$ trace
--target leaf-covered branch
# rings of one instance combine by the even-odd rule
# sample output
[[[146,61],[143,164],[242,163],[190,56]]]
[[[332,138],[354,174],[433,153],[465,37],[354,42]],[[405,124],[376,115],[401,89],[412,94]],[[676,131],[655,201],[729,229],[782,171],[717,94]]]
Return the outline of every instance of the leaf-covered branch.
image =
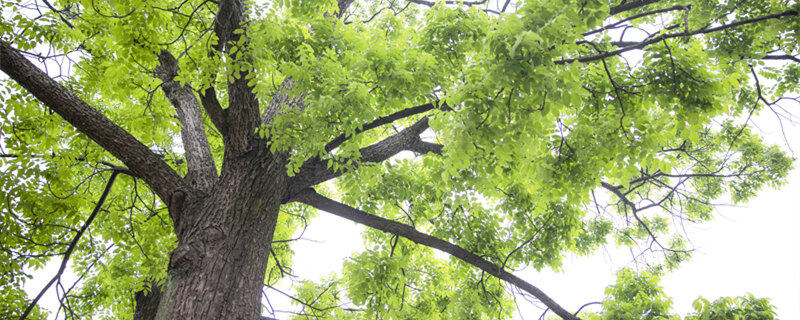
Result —
[[[296,201],[312,206],[318,209],[375,229],[401,236],[419,244],[443,251],[465,262],[474,266],[487,273],[503,280],[529,293],[538,299],[562,318],[570,320],[579,319],[574,315],[567,311],[537,287],[503,269],[499,266],[485,259],[454,244],[418,231],[412,227],[401,223],[370,214],[320,195],[312,189],[305,189],[295,196]]]
[[[558,60],[555,64],[567,64],[575,62],[580,62],[585,63],[600,60],[633,50],[642,49],[648,46],[668,39],[685,37],[703,34],[708,34],[733,28],[740,26],[757,23],[763,21],[788,17],[793,17],[798,15],[797,10],[787,10],[779,13],[749,19],[741,20],[728,24],[723,24],[719,26],[707,28],[702,28],[694,30],[681,32],[664,34],[659,36],[651,37],[641,42],[625,43],[625,46],[616,50],[604,52],[598,55]]]
[[[181,188],[181,180],[177,173],[165,163],[163,159],[134,137],[59,83],[55,81],[25,58],[7,42],[0,40],[0,69],[13,79],[49,108],[57,113],[76,128],[120,160],[138,176],[143,180],[166,202],[174,191]]]
[[[424,117],[413,124],[397,133],[371,145],[360,149],[361,158],[358,160],[361,162],[382,162],[403,151],[413,151],[421,154],[430,153],[441,154],[443,146],[438,144],[422,141],[420,137],[421,133],[428,128],[428,117]],[[299,172],[292,180],[290,186],[289,199],[295,193],[306,188],[338,177],[346,172],[343,170],[335,170],[329,167],[323,159],[319,158],[315,158],[305,162],[301,167]]]

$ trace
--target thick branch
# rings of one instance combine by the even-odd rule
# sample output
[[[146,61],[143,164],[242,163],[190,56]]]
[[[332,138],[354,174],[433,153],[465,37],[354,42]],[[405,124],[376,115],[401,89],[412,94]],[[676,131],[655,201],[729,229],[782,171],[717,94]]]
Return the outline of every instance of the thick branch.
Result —
[[[177,111],[177,117],[181,124],[181,135],[185,151],[188,168],[186,179],[204,191],[210,189],[217,175],[216,169],[207,138],[203,122],[200,104],[193,91],[188,85],[182,85],[173,79],[178,75],[178,63],[174,56],[166,50],[162,50],[159,55],[159,66],[156,70],[158,76],[163,82],[161,86],[165,94]]]
[[[442,147],[439,145],[423,142],[419,135],[429,127],[427,117],[423,117],[415,123],[399,132],[398,133],[367,147],[360,149],[361,157],[361,162],[380,162],[388,159],[401,151],[407,150],[421,153],[434,152],[441,153]]]
[[[265,125],[272,123],[275,117],[282,112],[293,109],[298,111],[302,111],[307,107],[304,103],[304,100],[307,95],[306,92],[295,91],[296,86],[294,81],[291,76],[285,78],[277,90],[268,104],[261,117],[261,123]]]
[[[147,288],[137,292],[134,295],[135,306],[133,316],[133,320],[152,320],[156,319],[157,309],[162,295],[161,286],[154,281],[146,283]]]
[[[220,0],[218,3],[218,11],[214,23],[214,32],[218,40],[214,47],[217,51],[224,52],[228,51],[240,37],[242,35],[234,31],[241,28],[244,21],[244,2],[241,0]]]
[[[245,2],[241,0],[221,0],[215,22],[214,30],[219,42],[213,48],[223,54],[233,52],[232,47],[237,46],[237,50],[231,54],[231,59],[241,66],[240,70],[234,74],[234,80],[228,84],[228,96],[229,106],[227,110],[225,136],[226,157],[230,156],[235,157],[250,149],[250,144],[255,135],[255,131],[259,123],[259,105],[250,83],[250,56],[248,44],[239,41],[246,32]],[[210,93],[207,98],[212,99]]]
[[[768,55],[761,58],[763,60],[787,60],[792,61],[798,63],[800,63],[800,58],[796,57],[792,55],[785,54],[783,55]]]
[[[174,191],[182,188],[181,178],[162,159],[129,133],[117,125],[39,69],[26,59],[14,48],[4,41],[0,40],[0,69],[7,74],[45,105],[57,113],[73,126],[120,160],[138,176],[147,183],[165,203]]]
[[[426,116],[414,123],[414,124],[391,136],[372,145],[359,149],[361,157],[358,162],[371,162],[375,163],[384,161],[403,151],[413,151],[421,154],[428,153],[432,153],[441,154],[443,147],[442,145],[422,141],[419,135],[428,128],[428,120]],[[319,158],[315,158],[306,161],[301,167],[299,173],[291,179],[288,195],[290,200],[293,194],[306,188],[338,177],[346,172],[343,170],[335,170],[327,166],[325,160]]]
[[[23,313],[19,320],[25,320],[36,305],[40,299],[53,283],[60,279],[61,276],[64,272],[71,255],[85,231],[86,231],[102,207],[102,206],[111,190],[117,176],[120,172],[114,169],[100,197],[93,210],[81,228],[73,238],[64,254],[58,271],[31,302]]]
[[[327,198],[318,194],[314,190],[309,188],[297,195],[296,200],[300,202],[349,220],[365,225],[372,228],[404,237],[416,243],[440,250],[453,256],[517,287],[533,295],[562,318],[571,320],[580,319],[567,311],[537,287],[504,270],[499,266],[461,247],[454,244],[418,231],[412,227],[395,221],[376,216]]]
[[[355,0],[339,0],[337,1],[338,11],[336,15],[337,18],[341,18],[345,15],[344,14],[346,11],[354,1]]]

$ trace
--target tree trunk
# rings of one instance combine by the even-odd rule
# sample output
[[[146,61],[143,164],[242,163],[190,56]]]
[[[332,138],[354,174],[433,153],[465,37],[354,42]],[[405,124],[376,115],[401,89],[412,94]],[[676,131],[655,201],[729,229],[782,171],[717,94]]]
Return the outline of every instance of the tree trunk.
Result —
[[[226,159],[220,178],[208,195],[174,193],[169,205],[170,214],[173,218],[179,245],[171,254],[167,278],[160,301],[156,319],[258,319],[260,315],[260,298],[273,235],[276,225],[280,204],[286,189],[285,163],[266,152],[253,151],[235,158]]]

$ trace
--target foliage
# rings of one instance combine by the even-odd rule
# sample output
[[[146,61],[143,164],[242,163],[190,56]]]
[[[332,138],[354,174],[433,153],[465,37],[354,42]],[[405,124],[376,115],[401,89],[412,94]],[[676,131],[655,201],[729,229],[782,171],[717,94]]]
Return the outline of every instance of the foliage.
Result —
[[[588,255],[603,245],[621,245],[648,252],[672,269],[689,257],[691,247],[669,221],[703,222],[713,219],[715,200],[748,201],[764,188],[783,184],[794,160],[751,131],[750,116],[778,107],[781,97],[797,92],[800,72],[796,63],[765,64],[765,60],[796,60],[800,46],[797,2],[785,0],[665,0],[611,14],[621,3],[608,0],[527,0],[492,9],[498,3],[357,1],[340,20],[336,2],[327,0],[248,2],[248,22],[235,32],[243,36],[227,50],[212,50],[220,40],[213,30],[219,1],[67,0],[48,1],[3,0],[0,39],[34,59],[78,97],[121,126],[183,176],[189,169],[175,109],[156,74],[162,49],[178,58],[176,81],[193,89],[196,96],[213,87],[223,110],[231,111],[229,85],[241,78],[248,81],[262,114],[278,94],[300,98],[302,103],[283,108],[272,121],[255,129],[273,154],[287,154],[286,176],[301,176],[304,163],[318,159],[337,174],[331,183],[316,185],[317,191],[368,213],[399,222],[463,248],[508,271],[524,267],[559,269],[568,254]],[[69,242],[90,214],[111,170],[121,162],[32,96],[15,80],[0,78],[0,152],[0,271],[0,317],[13,317],[28,300],[19,289],[29,275],[63,256]],[[395,235],[369,230],[364,236],[367,250],[351,258],[337,276],[298,284],[293,292],[306,314],[297,318],[357,319],[476,319],[512,317],[513,305],[508,285],[460,261],[435,258],[432,250]],[[100,214],[77,244],[70,268],[83,282],[59,296],[70,304],[65,317],[128,319],[133,314],[132,293],[166,277],[170,251],[178,244],[166,204],[139,178],[120,176]],[[598,319],[676,319],[658,284],[659,273],[620,271],[617,284],[610,287]],[[316,213],[307,205],[283,203],[264,284],[274,286],[292,270],[292,242]],[[685,319],[771,319],[774,315],[766,300],[746,297],[696,302],[696,313]],[[367,148],[426,118],[431,127],[422,133],[425,142],[442,146],[441,152],[400,153],[374,162]],[[226,150],[225,140],[207,112],[203,114],[204,132],[216,167],[222,169]],[[364,127],[371,121],[427,103],[434,107],[368,131]],[[652,33],[648,36],[620,33],[616,22]],[[326,146],[340,134],[348,139],[333,149]],[[714,31],[709,28],[762,19]],[[280,90],[285,79],[291,79],[294,87]]]
[[[762,298],[756,298],[751,294],[746,296],[736,297],[732,298],[728,297],[723,297],[711,302],[701,297],[694,302],[695,313],[686,317],[686,320],[703,320],[730,319],[741,320],[739,319],[769,320],[776,319],[776,313],[773,306],[769,304],[769,300]]]
[[[682,319],[670,311],[671,300],[667,298],[659,284],[661,275],[657,268],[650,271],[636,272],[628,269],[618,271],[616,284],[610,286],[605,290],[608,297],[602,304],[603,310],[596,313],[583,313],[583,317],[588,320],[637,319]],[[749,294],[741,297],[722,297],[712,302],[700,296],[692,305],[696,311],[682,318],[686,320],[741,320],[745,319],[762,320],[770,320],[777,319],[774,307],[770,304],[768,299],[760,299]]]

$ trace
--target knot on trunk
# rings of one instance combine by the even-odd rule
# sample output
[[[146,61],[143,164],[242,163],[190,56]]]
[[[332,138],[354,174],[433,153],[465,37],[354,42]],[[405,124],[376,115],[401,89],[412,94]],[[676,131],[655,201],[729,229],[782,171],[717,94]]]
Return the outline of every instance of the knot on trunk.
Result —
[[[200,231],[191,235],[188,240],[182,243],[171,253],[169,265],[170,269],[183,272],[190,271],[194,269],[201,264],[206,257],[213,255],[223,247],[224,241],[227,237],[224,231],[220,228],[216,226],[210,226],[204,228]]]

